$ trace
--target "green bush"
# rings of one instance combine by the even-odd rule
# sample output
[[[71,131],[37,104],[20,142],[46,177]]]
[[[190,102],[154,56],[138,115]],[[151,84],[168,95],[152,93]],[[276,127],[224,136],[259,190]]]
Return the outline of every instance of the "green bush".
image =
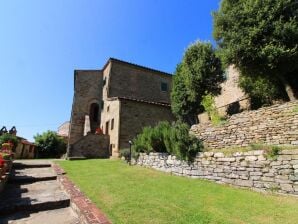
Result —
[[[121,149],[120,152],[120,157],[124,157],[126,161],[127,160],[128,161],[130,157],[130,149],[128,148],[124,148],[126,149]],[[131,154],[132,152],[132,158],[133,158],[137,159],[139,155],[139,153],[138,153],[134,150],[132,148]]]
[[[39,159],[40,158],[60,158],[66,151],[66,145],[62,137],[58,136],[56,132],[52,131],[47,131],[41,134],[38,134],[34,137]]]
[[[15,135],[12,135],[8,133],[6,133],[0,136],[0,149],[2,144],[7,142],[9,141],[14,144],[12,151],[15,151],[16,148],[19,142],[19,141]]]
[[[201,104],[204,108],[211,120],[212,124],[217,125],[221,124],[222,123],[226,120],[225,118],[219,115],[218,111],[215,106],[215,103],[214,96],[210,94],[205,93],[207,94],[202,97],[202,99]]]
[[[192,161],[198,152],[202,150],[202,145],[201,141],[194,136],[189,134],[189,127],[187,124],[180,122],[175,122],[171,124],[168,122],[160,122],[157,126],[153,127],[145,127],[142,133],[140,134],[134,139],[133,150],[138,153],[141,152],[147,153],[154,152],[166,152],[177,157],[177,158],[185,160]]]

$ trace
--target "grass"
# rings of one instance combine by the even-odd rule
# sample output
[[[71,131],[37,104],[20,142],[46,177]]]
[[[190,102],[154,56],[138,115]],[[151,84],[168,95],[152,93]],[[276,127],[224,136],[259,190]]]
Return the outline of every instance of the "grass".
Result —
[[[219,149],[206,149],[203,151],[217,152],[221,152],[225,154],[227,156],[234,154],[232,153],[241,152],[246,152],[256,150],[263,150],[267,153],[269,157],[271,156],[273,157],[281,151],[284,150],[298,149],[298,147],[297,146],[287,145],[273,145],[261,143],[257,143],[253,144],[248,145],[250,146],[242,147],[230,147]]]
[[[294,223],[298,223],[298,199],[293,197],[280,196],[269,194],[266,195],[248,190],[221,185],[207,181],[182,177],[174,176],[161,172],[146,168],[135,166],[130,167],[125,163],[119,160],[82,160],[80,161],[57,161],[65,170],[67,174],[94,203],[106,213],[113,223],[145,224],[149,223],[152,224],[175,223],[179,224],[190,223],[198,223],[239,224],[248,223],[255,224],[260,223],[265,224]]]

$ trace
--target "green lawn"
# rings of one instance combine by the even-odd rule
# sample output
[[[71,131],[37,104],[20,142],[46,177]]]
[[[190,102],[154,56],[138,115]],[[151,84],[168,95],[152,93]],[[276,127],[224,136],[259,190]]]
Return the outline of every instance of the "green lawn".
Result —
[[[67,174],[96,205],[104,211],[113,223],[122,223],[137,224],[154,223],[158,224],[167,223],[233,223],[237,224],[246,223],[291,224],[298,223],[298,198],[272,195],[266,195],[248,190],[239,189],[214,183],[207,181],[182,177],[174,176],[146,168],[135,166],[130,167],[122,161],[116,160],[82,160],[80,161],[57,161],[65,170]]]

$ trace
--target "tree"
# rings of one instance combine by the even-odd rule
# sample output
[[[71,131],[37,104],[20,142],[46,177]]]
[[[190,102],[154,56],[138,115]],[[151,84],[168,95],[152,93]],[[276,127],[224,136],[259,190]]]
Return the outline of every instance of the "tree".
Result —
[[[198,41],[190,46],[185,53],[181,63],[177,66],[173,80],[173,86],[171,94],[171,98],[172,110],[177,118],[190,124],[196,123],[196,115],[204,110],[200,103],[203,96],[209,93],[215,95],[220,93],[220,84],[224,79],[220,60],[216,57],[215,52],[211,44]]]
[[[242,76],[248,76],[247,83],[243,82],[243,86],[253,84],[253,87],[260,89],[259,83],[262,78],[262,87],[266,84],[266,88],[275,88],[275,97],[281,97],[285,90],[290,100],[295,99],[295,91],[297,91],[298,81],[297,75],[298,69],[298,21],[297,23],[298,4],[296,0],[222,0],[219,11],[213,13],[214,19],[214,29],[213,34],[218,46],[218,52],[224,64],[227,65],[234,64],[240,71]],[[268,93],[265,98],[273,97]]]
[[[37,146],[38,157],[43,158],[60,158],[66,151],[66,145],[62,137],[58,136],[56,132],[52,131],[47,131],[43,133],[35,135],[34,137],[36,146]]]

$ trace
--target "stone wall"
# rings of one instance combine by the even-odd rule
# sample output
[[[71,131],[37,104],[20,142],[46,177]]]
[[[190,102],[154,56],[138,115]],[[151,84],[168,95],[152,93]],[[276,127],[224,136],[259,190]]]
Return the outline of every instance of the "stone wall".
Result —
[[[91,133],[89,133],[85,136],[84,136],[78,141],[71,145],[70,146],[70,153],[68,157],[71,159],[74,158],[108,158],[109,156],[109,136],[107,135],[99,135]]]
[[[268,107],[264,107],[258,110],[252,111],[246,111],[239,114],[232,115],[225,124],[221,125],[215,126],[210,123],[206,124],[206,123],[194,125],[191,128],[191,133],[195,134],[199,138],[203,140],[206,147],[214,149],[218,148],[237,147],[247,146],[253,143],[261,143],[283,145],[298,145],[298,101],[279,104]]]
[[[101,127],[104,133],[109,135],[110,139],[110,151],[111,155],[116,156],[118,156],[119,142],[119,136],[120,116],[120,104],[119,100],[106,100],[103,108],[101,114]]]
[[[171,90],[172,76],[168,74],[161,72],[156,71],[152,69],[148,69],[141,66],[133,65],[129,63],[119,61],[112,59],[111,70],[108,79],[108,94],[107,92],[108,97],[125,97],[129,98],[140,99],[149,101],[158,102],[170,103],[170,94]],[[161,82],[167,83],[168,89],[167,91],[161,91]]]
[[[216,108],[221,108],[234,102],[237,102],[247,97],[243,91],[239,86],[238,81],[239,83],[239,71],[232,65],[231,65],[225,70],[226,76],[226,81],[221,84],[221,94],[215,97],[215,104]]]
[[[198,154],[193,163],[189,165],[187,162],[178,160],[173,156],[163,153],[150,153],[149,155],[143,154],[140,155],[137,161],[138,165],[149,167],[172,174],[194,178],[199,178],[211,180],[220,183],[230,184],[235,186],[251,188],[255,190],[268,191],[272,191],[282,193],[298,195],[298,149],[296,150],[284,150],[274,159],[267,158],[267,154],[262,150],[243,152],[236,152],[229,156],[225,155],[221,152],[206,152]]]
[[[72,144],[80,139],[84,134],[85,115],[90,115],[90,109],[92,104],[95,103],[99,105],[99,111],[101,110],[100,105],[102,98],[102,72],[99,70],[75,70],[74,75],[74,94],[72,108],[70,125],[69,132],[69,140],[68,145]],[[100,113],[98,113],[98,125],[100,122]]]
[[[133,140],[137,134],[141,133],[142,129],[147,126],[153,126],[157,125],[161,121],[167,121],[171,122],[175,119],[173,114],[172,114],[170,106],[153,104],[148,103],[144,102],[141,102],[130,100],[121,99],[120,130],[120,136],[119,143],[120,149],[129,148],[128,140]]]

